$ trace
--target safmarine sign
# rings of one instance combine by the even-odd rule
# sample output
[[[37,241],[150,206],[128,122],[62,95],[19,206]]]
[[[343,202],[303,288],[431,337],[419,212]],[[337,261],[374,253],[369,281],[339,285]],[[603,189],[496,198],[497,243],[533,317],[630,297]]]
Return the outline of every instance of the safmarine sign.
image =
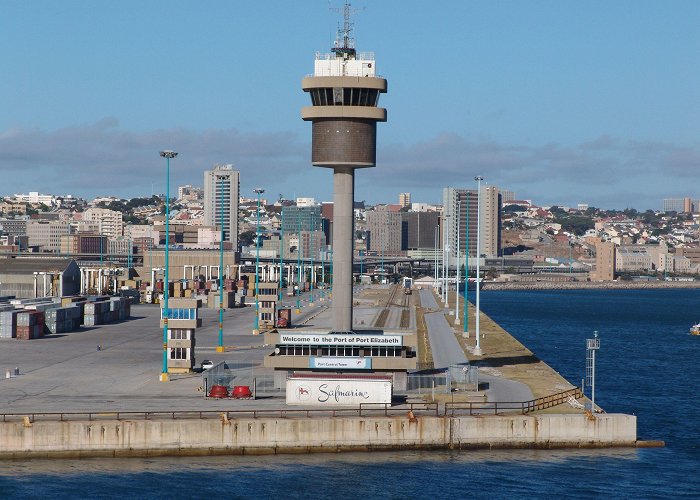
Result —
[[[371,358],[349,357],[311,357],[310,360],[309,367],[313,369],[371,369]]]
[[[286,392],[286,403],[290,405],[329,406],[358,406],[362,403],[391,403],[392,395],[392,382],[386,379],[376,380],[309,379],[299,378],[287,379]]]
[[[358,335],[347,334],[280,334],[280,344],[303,345],[342,345],[365,346],[394,346],[401,347],[403,344],[403,337],[399,335],[369,335],[357,334]]]

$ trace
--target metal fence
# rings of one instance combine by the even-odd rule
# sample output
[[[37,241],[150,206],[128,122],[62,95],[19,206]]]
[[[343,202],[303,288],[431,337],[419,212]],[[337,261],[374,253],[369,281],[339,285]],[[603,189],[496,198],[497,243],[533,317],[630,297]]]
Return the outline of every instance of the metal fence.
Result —
[[[277,395],[284,394],[285,388],[275,388],[274,379],[274,372],[270,369],[259,366],[249,362],[241,362],[235,363],[223,361],[218,363],[211,368],[202,372],[202,385],[205,397],[208,395],[210,388],[214,385],[222,385],[226,387],[247,386],[254,390],[257,395]]]
[[[483,416],[507,413],[518,413],[525,414],[567,403],[570,398],[583,398],[583,393],[579,387],[526,402],[448,402],[443,404],[424,402],[405,402],[396,404],[366,403],[353,407],[325,408],[255,408],[231,410],[175,411],[135,412],[130,411],[120,412],[6,413],[0,414],[0,421],[24,421],[26,425],[34,421],[115,420],[195,419],[272,418],[367,416],[406,416],[410,419],[420,416],[443,416],[478,415]]]
[[[477,391],[479,387],[479,380],[478,367],[466,363],[451,366],[447,368],[438,370],[425,370],[408,373],[407,382],[407,394],[448,394],[454,391]]]
[[[499,414],[510,412],[516,412],[524,414],[549,408],[563,404],[568,402],[570,398],[578,399],[583,397],[582,389],[577,387],[551,395],[524,402],[449,402],[445,403],[444,416]]]

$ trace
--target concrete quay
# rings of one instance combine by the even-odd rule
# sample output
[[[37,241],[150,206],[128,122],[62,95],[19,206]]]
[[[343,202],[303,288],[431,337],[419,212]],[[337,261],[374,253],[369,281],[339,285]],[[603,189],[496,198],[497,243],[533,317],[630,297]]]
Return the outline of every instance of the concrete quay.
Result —
[[[145,305],[132,308],[132,320],[24,342],[10,339],[0,341],[0,370],[20,368],[20,376],[0,380],[0,414],[9,414],[0,425],[0,457],[75,456],[109,456],[270,453],[353,450],[509,447],[596,447],[636,445],[636,418],[628,415],[587,415],[565,404],[529,415],[458,415],[417,413],[411,418],[406,407],[397,406],[389,416],[331,416],[320,413],[308,418],[290,413],[275,417],[237,413],[285,408],[284,394],[265,394],[257,400],[204,399],[200,374],[172,376],[168,384],[157,381],[162,361],[162,331],[158,325],[159,308]],[[484,315],[481,319],[485,357],[475,358],[471,353],[473,338],[465,340],[448,312],[437,305],[431,290],[412,295],[416,309],[411,312],[410,329],[418,328],[417,310],[427,307],[449,327],[430,332],[433,336],[451,334],[453,343],[446,348],[479,365],[490,387],[483,393],[488,401],[525,401],[573,387],[543,362],[532,359],[529,351]],[[263,335],[252,335],[253,308],[226,310],[224,321],[225,353],[217,353],[218,310],[202,310],[203,324],[196,334],[196,359],[235,362],[245,374],[260,373],[263,358],[271,349],[263,344]],[[389,294],[389,287],[355,287],[355,326],[374,326]],[[314,290],[313,300],[308,292],[301,299],[301,313],[293,315],[294,324],[323,329],[330,324],[329,296]],[[173,412],[211,412],[201,418],[133,415],[114,416],[114,412]],[[400,314],[385,315],[387,328],[398,328]],[[25,423],[24,415],[71,412],[84,414],[30,417]],[[451,395],[452,401],[459,402],[464,395]],[[516,387],[516,394],[499,388]],[[433,301],[418,305],[426,295]],[[294,307],[297,298],[284,301]],[[448,395],[437,401],[442,407]],[[94,413],[92,422],[86,413]]]
[[[632,447],[636,445],[636,416],[609,414],[590,419],[582,415],[551,415],[471,417],[344,417],[228,419],[185,419],[72,421],[4,422],[0,423],[0,459],[37,458],[77,458],[97,456],[119,457],[173,455],[231,455],[416,449],[571,448]]]

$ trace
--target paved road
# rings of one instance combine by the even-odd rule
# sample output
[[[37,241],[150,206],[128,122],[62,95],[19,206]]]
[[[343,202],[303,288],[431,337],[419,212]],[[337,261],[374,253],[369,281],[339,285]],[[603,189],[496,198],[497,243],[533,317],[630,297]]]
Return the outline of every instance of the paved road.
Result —
[[[421,306],[428,309],[438,309],[439,307],[431,290],[427,289],[420,289],[419,291]]]
[[[448,367],[455,364],[467,363],[468,361],[451,327],[447,321],[443,312],[434,312],[425,315],[425,319],[435,368],[439,369]],[[485,384],[489,387],[486,391],[488,402],[513,402],[528,401],[534,399],[532,392],[526,384],[487,374],[480,370],[479,374],[480,386]],[[431,309],[439,307],[431,290],[419,290],[422,307]]]
[[[453,332],[452,328],[447,322],[443,313],[438,312],[425,314],[425,319],[428,332],[434,365],[436,369],[446,368],[452,365],[465,363],[469,362],[466,357]]]

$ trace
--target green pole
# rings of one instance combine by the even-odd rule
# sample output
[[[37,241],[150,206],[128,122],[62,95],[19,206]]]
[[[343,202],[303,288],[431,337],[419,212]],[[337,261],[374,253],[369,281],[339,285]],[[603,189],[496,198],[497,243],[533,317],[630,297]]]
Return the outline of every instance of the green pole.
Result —
[[[297,313],[299,312],[300,308],[301,281],[302,281],[301,256],[301,224],[300,211],[297,205],[298,234],[298,239],[297,254],[298,258],[297,261],[298,281],[298,285],[296,305]]]
[[[163,364],[160,379],[162,383],[168,381],[167,352],[168,329],[169,309],[168,305],[169,293],[169,196],[170,174],[170,159],[176,157],[178,153],[171,151],[161,151],[160,155],[166,158],[166,191],[165,210],[166,214],[165,223],[166,227],[165,256],[165,261],[164,266],[165,270],[164,287],[164,306],[162,310],[163,326]]]
[[[255,316],[253,334],[259,334],[259,253],[260,231],[260,196],[265,190],[260,188],[254,190],[257,194],[256,228],[256,259],[255,282]]]
[[[322,301],[325,296],[325,282],[326,284],[325,277],[325,252],[326,254],[325,241],[321,252],[321,262],[322,266],[321,268],[322,278],[322,282],[323,286],[320,293],[320,294],[322,298]]]
[[[284,207],[282,207],[281,213],[280,234],[280,264],[279,273],[278,298],[278,302],[281,307],[282,295],[282,289],[283,279],[282,277],[284,265],[283,254],[283,235],[284,213]]]

